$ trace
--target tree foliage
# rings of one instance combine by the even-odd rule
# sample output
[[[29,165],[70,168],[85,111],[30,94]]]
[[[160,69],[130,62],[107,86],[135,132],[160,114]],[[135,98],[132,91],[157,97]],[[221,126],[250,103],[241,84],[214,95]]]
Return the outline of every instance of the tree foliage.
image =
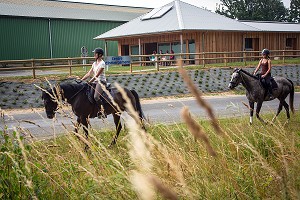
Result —
[[[290,5],[289,15],[288,20],[291,22],[295,22],[300,23],[300,0],[291,0]]]
[[[286,21],[286,18],[288,11],[284,6],[283,2],[279,0],[220,0],[221,4],[217,7],[216,12],[216,13],[221,14],[234,19],[243,20],[267,21]],[[298,1],[300,0],[295,0]]]

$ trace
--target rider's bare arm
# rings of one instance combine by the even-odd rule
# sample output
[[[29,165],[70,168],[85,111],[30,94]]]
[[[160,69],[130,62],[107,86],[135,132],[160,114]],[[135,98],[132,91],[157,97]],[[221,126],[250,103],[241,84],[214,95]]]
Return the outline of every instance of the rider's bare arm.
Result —
[[[255,70],[253,74],[255,75],[259,69],[261,65],[262,59],[259,61],[259,63]]]

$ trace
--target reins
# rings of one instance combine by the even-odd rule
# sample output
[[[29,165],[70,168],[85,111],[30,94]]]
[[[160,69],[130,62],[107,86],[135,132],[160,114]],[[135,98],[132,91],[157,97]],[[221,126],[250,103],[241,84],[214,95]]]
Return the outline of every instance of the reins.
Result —
[[[68,100],[70,103],[82,90],[86,87],[84,86],[78,91],[70,98]],[[63,95],[63,97],[64,97],[64,96]]]
[[[254,76],[250,74],[243,70],[240,70],[239,73],[242,72],[247,75],[255,79],[259,82],[259,84],[263,89],[263,86],[261,84],[260,78]],[[246,81],[244,79],[243,75],[241,75],[242,82],[246,85],[248,85]],[[246,90],[248,90],[247,86],[246,88],[245,86]]]

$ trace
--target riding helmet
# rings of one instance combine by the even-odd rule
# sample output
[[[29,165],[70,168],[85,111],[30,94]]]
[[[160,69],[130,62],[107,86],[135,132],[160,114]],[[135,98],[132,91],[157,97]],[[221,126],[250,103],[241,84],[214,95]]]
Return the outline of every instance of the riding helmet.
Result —
[[[267,49],[263,49],[261,54],[264,54],[269,55],[270,53],[271,52]]]
[[[92,52],[97,53],[103,55],[104,55],[104,52],[102,48],[97,48]]]

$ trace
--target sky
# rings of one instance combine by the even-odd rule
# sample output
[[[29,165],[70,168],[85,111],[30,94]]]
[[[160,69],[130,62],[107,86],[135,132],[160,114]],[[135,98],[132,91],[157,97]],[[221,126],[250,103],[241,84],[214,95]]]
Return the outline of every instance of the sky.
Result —
[[[144,7],[154,8],[159,7],[160,7],[173,1],[174,0],[109,0],[111,1],[105,0],[63,0],[66,1],[84,2],[88,3],[103,4],[118,5],[125,6]],[[220,3],[220,0],[181,0],[183,1],[190,4],[213,11],[217,10],[216,9],[216,5]],[[282,0],[283,4],[284,2],[285,7],[289,7],[290,3],[290,0]]]

